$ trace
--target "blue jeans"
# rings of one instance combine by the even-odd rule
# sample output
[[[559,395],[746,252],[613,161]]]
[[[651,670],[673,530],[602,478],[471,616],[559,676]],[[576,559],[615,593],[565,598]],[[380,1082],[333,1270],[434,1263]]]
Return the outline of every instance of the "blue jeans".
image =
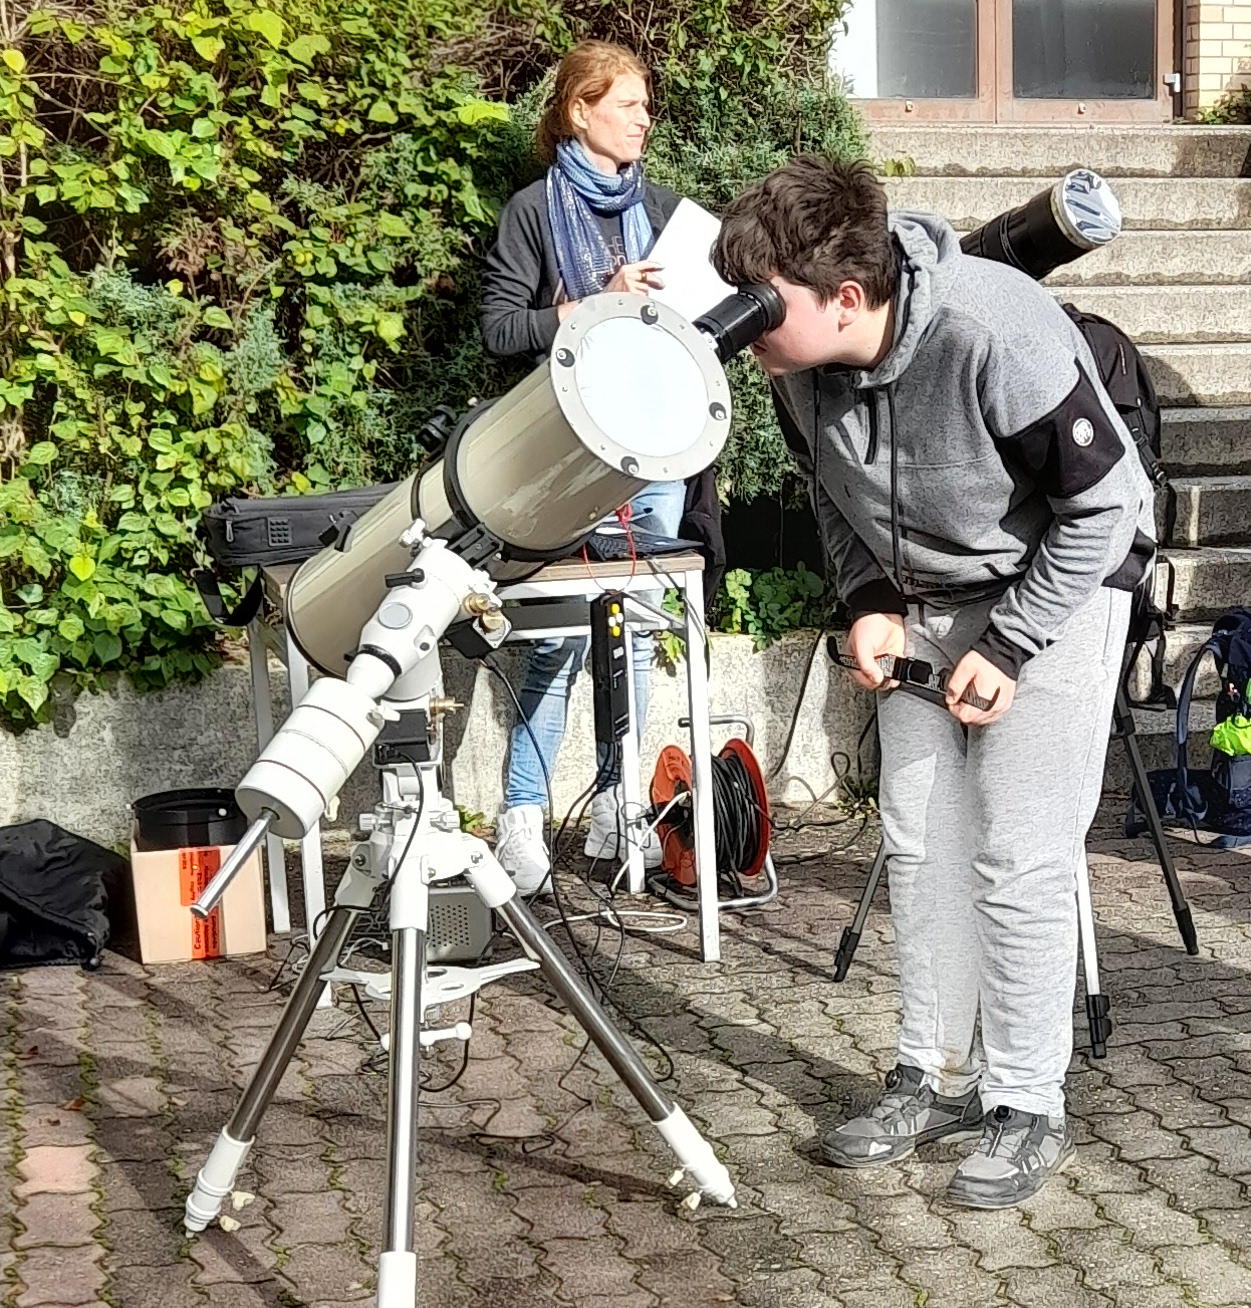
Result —
[[[519,698],[525,721],[515,724],[511,736],[504,807],[548,804],[543,766],[551,778],[565,730],[568,702],[576,677],[586,658],[589,642],[585,637],[540,640],[527,647]],[[672,537],[678,536],[685,500],[685,482],[676,481],[650,484],[631,502],[633,531]],[[645,718],[654,644],[651,634],[635,634],[632,643],[636,722],[633,727],[640,735]],[[600,743],[597,758],[598,789],[605,789],[619,781],[615,768],[607,767],[608,749]],[[639,598],[659,606],[663,592],[643,592]],[[542,754],[535,753],[535,740]]]

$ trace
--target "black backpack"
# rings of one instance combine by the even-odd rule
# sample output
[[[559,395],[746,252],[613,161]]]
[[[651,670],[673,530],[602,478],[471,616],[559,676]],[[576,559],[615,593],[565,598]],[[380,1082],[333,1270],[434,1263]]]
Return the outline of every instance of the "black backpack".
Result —
[[[1215,620],[1211,635],[1195,655],[1185,673],[1178,695],[1174,767],[1148,774],[1152,793],[1162,817],[1217,834],[1213,844],[1228,848],[1251,843],[1251,608],[1232,608]],[[1210,654],[1215,661],[1220,684],[1215,709],[1210,769],[1190,769],[1187,752],[1189,712],[1195,680],[1202,662]],[[1136,835],[1146,827],[1134,806],[1126,823],[1126,834]]]
[[[1166,497],[1166,527],[1172,524],[1173,498],[1161,457],[1162,421],[1158,397],[1143,357],[1128,336],[1111,321],[1067,303],[1060,305],[1082,334],[1093,355],[1103,385],[1131,435],[1144,468],[1155,487],[1157,496]],[[1128,695],[1131,706],[1162,712],[1176,708],[1176,697],[1163,681],[1166,634],[1175,620],[1173,600],[1174,577],[1171,563],[1168,567],[1167,594],[1163,609],[1154,600],[1154,568],[1150,568],[1134,595],[1128,638],[1131,647],[1125,670],[1127,694],[1132,671],[1144,649],[1152,647],[1149,691],[1141,699]]]
[[[1159,491],[1167,487],[1167,476],[1161,462],[1161,438],[1162,422],[1159,401],[1144,359],[1132,341],[1119,327],[1098,315],[1080,310],[1066,302],[1061,307],[1081,332],[1094,357],[1102,383],[1132,436],[1145,470]]]

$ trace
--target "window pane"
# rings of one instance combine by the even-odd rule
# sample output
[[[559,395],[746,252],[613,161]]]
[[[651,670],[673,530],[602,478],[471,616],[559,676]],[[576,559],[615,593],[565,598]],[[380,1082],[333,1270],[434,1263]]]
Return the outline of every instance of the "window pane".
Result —
[[[977,91],[976,0],[854,0],[846,15],[847,34],[837,37],[833,54],[834,66],[847,83],[854,98],[975,98]]]
[[[1014,95],[1020,98],[1087,99],[1112,98],[1153,98],[1156,93],[1155,58],[1156,0],[1013,0],[1013,67]]]

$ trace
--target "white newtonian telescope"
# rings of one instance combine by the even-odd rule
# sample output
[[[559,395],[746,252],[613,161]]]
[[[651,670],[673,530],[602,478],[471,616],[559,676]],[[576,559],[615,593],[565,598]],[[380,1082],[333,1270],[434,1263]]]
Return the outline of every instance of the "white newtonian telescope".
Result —
[[[460,831],[457,812],[438,791],[440,640],[476,656],[498,648],[508,629],[494,586],[570,553],[610,513],[652,481],[686,479],[713,463],[730,432],[731,402],[722,362],[783,319],[783,302],[770,286],[745,287],[693,323],[645,295],[603,294],[583,300],[559,327],[550,357],[502,398],[473,408],[451,432],[441,459],[395,488],[337,542],[300,567],[288,587],[285,621],[303,653],[322,673],[236,788],[250,828],[193,910],[204,917],[267,831],[294,840],[310,832],[389,722],[414,711],[421,719],[421,746],[409,765],[384,771],[384,801],[360,822],[368,837],[355,846],[331,912],[252,1078],[206,1162],[186,1203],[186,1227],[197,1232],[218,1216],[253,1141],[262,1116],[337,965],[353,921],[388,886],[392,953],[391,984],[375,988],[390,1001],[388,1151],[385,1246],[379,1258],[379,1308],[415,1308],[418,1276],[413,1230],[419,1049],[437,1039],[468,1038],[466,1023],[439,1032],[422,1028],[422,1012],[511,971],[539,966],[673,1151],[695,1188],[691,1195],[733,1205],[734,1184],[708,1143],[661,1087],[536,921],[486,843]],[[462,876],[506,923],[528,956],[512,964],[426,971],[430,885]]]

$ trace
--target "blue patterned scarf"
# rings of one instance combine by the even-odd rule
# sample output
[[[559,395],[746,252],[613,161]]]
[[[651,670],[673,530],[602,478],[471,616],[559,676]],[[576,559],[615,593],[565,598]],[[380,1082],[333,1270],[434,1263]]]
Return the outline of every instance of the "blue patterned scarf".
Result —
[[[549,168],[546,180],[546,200],[560,274],[566,296],[575,300],[601,291],[614,271],[612,255],[595,215],[620,215],[627,263],[641,261],[654,243],[653,231],[643,205],[644,185],[642,170],[637,162],[624,167],[617,175],[605,175],[592,164],[578,141],[572,138],[557,144],[557,163]]]

